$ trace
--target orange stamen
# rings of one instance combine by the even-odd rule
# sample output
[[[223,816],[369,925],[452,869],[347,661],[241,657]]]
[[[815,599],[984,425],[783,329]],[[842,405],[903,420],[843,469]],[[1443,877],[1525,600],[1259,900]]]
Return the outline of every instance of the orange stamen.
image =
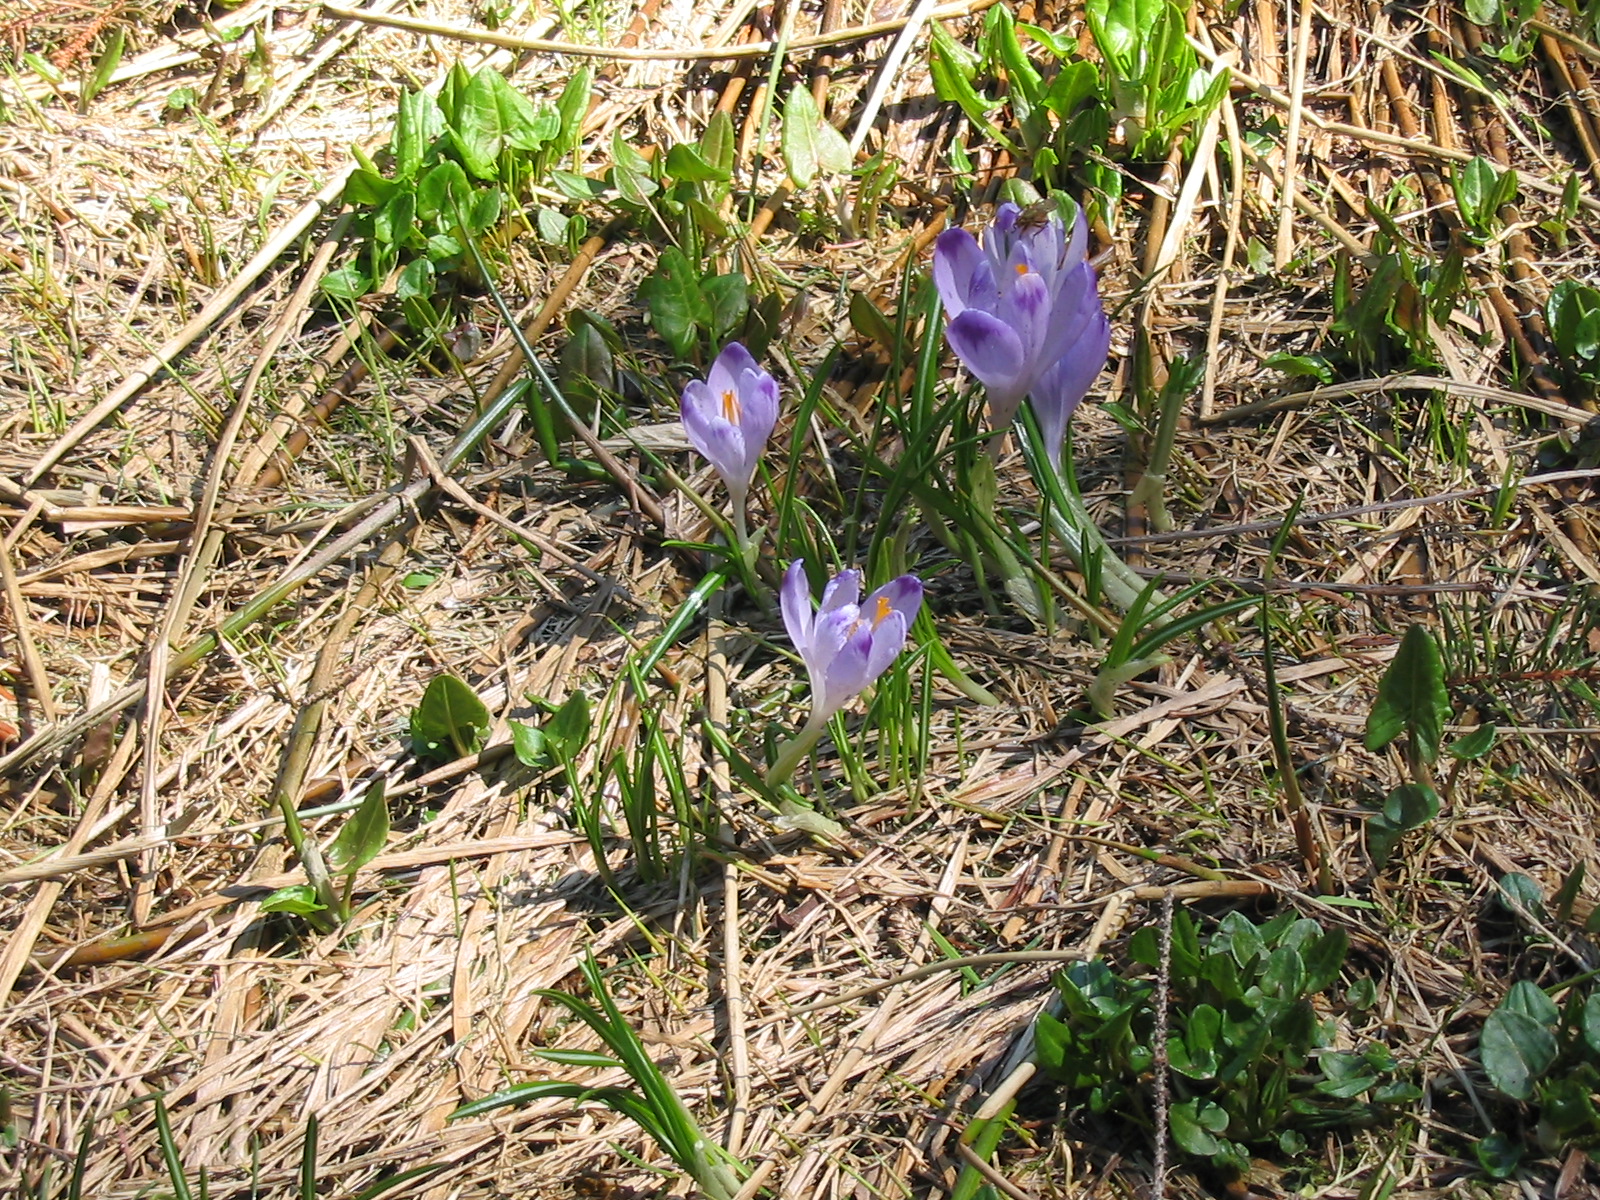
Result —
[[[1027,265],[1023,263],[1017,263],[1014,267],[1015,273],[1019,276],[1024,276],[1030,271]]]
[[[880,596],[877,600],[875,611],[871,620],[872,629],[875,629],[894,611],[886,597]]]
[[[736,394],[732,389],[724,391],[722,398],[722,407],[725,418],[731,423],[738,424],[741,420],[741,408]]]

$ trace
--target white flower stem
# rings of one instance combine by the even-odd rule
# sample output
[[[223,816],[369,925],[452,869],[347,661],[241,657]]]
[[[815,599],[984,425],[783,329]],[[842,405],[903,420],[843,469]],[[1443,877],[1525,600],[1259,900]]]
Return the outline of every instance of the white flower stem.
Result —
[[[776,759],[765,776],[766,785],[774,788],[786,782],[819,741],[826,727],[827,717],[814,708],[808,720],[798,733],[781,748]]]

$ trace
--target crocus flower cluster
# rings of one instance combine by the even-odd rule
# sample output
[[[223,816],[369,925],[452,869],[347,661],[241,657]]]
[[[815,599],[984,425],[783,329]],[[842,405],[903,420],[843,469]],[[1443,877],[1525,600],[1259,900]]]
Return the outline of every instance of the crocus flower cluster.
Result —
[[[934,249],[933,276],[948,318],[945,335],[956,355],[985,387],[995,430],[1010,425],[1023,398],[1029,396],[1054,465],[1058,467],[1068,419],[1105,363],[1111,332],[1100,300],[1096,274],[1086,258],[1087,230],[1080,210],[1070,236],[1053,206],[1022,209],[1010,203],[1001,205],[981,242],[959,227],[941,234]]]
[[[788,632],[808,672],[812,689],[812,709],[804,728],[781,752],[767,779],[781,783],[816,743],[828,719],[883,674],[903,649],[922,600],[922,583],[913,575],[900,576],[858,602],[862,580],[859,571],[844,570],[825,586],[820,606],[814,611],[803,560],[791,563],[779,592],[782,614]],[[779,404],[778,385],[741,344],[731,342],[713,362],[705,381],[691,380],[681,394],[681,415],[688,440],[716,469],[730,491],[741,550],[749,553],[745,506],[761,453],[776,424]]]

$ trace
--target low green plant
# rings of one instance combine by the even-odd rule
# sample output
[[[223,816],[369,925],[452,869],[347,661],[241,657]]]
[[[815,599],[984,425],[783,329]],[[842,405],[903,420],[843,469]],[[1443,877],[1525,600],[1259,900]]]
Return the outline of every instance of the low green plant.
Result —
[[[1546,304],[1546,322],[1558,359],[1558,365],[1569,382],[1592,394],[1600,385],[1600,289],[1568,278],[1560,282],[1552,290]]]
[[[470,686],[454,675],[445,673],[437,676],[430,682],[409,720],[409,731],[413,750],[418,756],[444,762],[465,757],[480,750],[492,722],[491,714]]]
[[[1442,799],[1433,769],[1442,750],[1461,763],[1482,759],[1493,748],[1497,728],[1487,723],[1445,746],[1443,742],[1444,725],[1452,711],[1443,660],[1433,635],[1420,625],[1410,625],[1379,684],[1377,697],[1367,719],[1365,741],[1368,751],[1378,752],[1402,737],[1402,757],[1410,780],[1389,792],[1380,811],[1368,820],[1366,827],[1367,846],[1375,867],[1383,868],[1402,834],[1429,824],[1439,813]],[[1453,772],[1443,790],[1449,793],[1456,777]]]
[[[1480,1037],[1479,1058],[1491,1085],[1511,1100],[1531,1104],[1535,1140],[1542,1151],[1553,1154],[1575,1146],[1594,1154],[1600,1147],[1600,988],[1592,971],[1545,989],[1528,980],[1517,980],[1487,1019]],[[1500,881],[1501,902],[1526,924],[1544,929],[1567,922],[1585,871],[1580,863],[1551,899],[1556,912],[1547,911],[1541,887],[1526,875],[1510,873]],[[1502,1131],[1495,1131],[1476,1147],[1481,1166],[1494,1177],[1507,1177],[1521,1159],[1523,1146]],[[1600,909],[1586,922],[1586,932],[1600,932]]]
[[[1169,1129],[1179,1151],[1236,1176],[1247,1167],[1251,1153],[1274,1146],[1286,1155],[1304,1151],[1308,1132],[1372,1125],[1387,1120],[1421,1095],[1416,1085],[1395,1078],[1398,1065],[1387,1047],[1375,1042],[1360,1051],[1333,1049],[1342,1039],[1338,1018],[1326,1015],[1348,950],[1345,934],[1289,911],[1259,925],[1240,913],[1230,913],[1203,939],[1193,919],[1181,909],[1174,914],[1171,932],[1169,1029],[1155,1029],[1154,982],[1141,968],[1155,968],[1160,961],[1159,931],[1144,927],[1129,941],[1128,956],[1136,966],[1121,975],[1100,959],[1074,965],[1057,977],[1063,1015],[1041,1014],[1036,1031],[1040,1066],[1070,1091],[1072,1101],[1098,1116],[1123,1118],[1148,1129],[1154,1124],[1147,1074],[1156,1067],[1155,1039],[1163,1031],[1170,1076]],[[1345,1001],[1361,998],[1353,986]]]
[[[370,786],[363,799],[325,850],[303,833],[296,820],[289,834],[308,877],[308,883],[289,885],[270,893],[261,903],[261,911],[302,917],[320,932],[330,932],[351,920],[354,884],[358,871],[384,850],[390,827],[384,781],[380,778]]]
[[[458,63],[449,73],[437,96],[410,90],[401,95],[392,137],[382,164],[354,149],[359,164],[346,184],[344,202],[354,210],[350,233],[358,245],[353,257],[324,277],[321,290],[330,297],[351,302],[376,289],[398,267],[395,295],[413,328],[436,329],[443,320],[432,302],[443,276],[478,276],[479,265],[466,243],[500,245],[522,228],[536,229],[550,240],[580,240],[585,232],[581,215],[568,218],[549,206],[528,208],[529,202],[563,157],[576,148],[590,92],[591,68],[579,68],[555,104],[535,105],[490,66],[470,73]]]
[[[1479,156],[1457,167],[1451,174],[1450,180],[1460,218],[1464,227],[1479,241],[1485,241],[1503,226],[1499,209],[1516,201],[1519,187],[1518,172],[1509,168],[1502,170],[1486,157]]]
[[[553,1002],[593,1030],[612,1055],[576,1050],[538,1050],[539,1057],[562,1065],[599,1070],[624,1070],[635,1087],[597,1086],[560,1081],[538,1081],[516,1085],[458,1108],[451,1115],[452,1121],[547,1098],[569,1099],[578,1104],[597,1102],[634,1121],[697,1184],[709,1200],[733,1200],[747,1171],[743,1164],[707,1136],[647,1052],[641,1040],[619,1010],[592,955],[586,955],[578,966],[594,1003],[558,990],[539,990],[535,994]]]

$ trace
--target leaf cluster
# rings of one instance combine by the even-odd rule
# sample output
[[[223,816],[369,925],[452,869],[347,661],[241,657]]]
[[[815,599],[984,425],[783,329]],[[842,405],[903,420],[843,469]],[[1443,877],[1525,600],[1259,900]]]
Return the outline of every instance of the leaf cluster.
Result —
[[[373,291],[398,265],[397,299],[421,310],[428,303],[441,276],[473,271],[467,240],[492,240],[513,220],[527,224],[524,206],[536,186],[547,182],[572,199],[586,199],[592,194],[588,181],[554,166],[577,148],[592,83],[592,67],[578,69],[555,104],[534,104],[490,66],[469,73],[459,62],[449,73],[436,97],[422,90],[403,93],[383,165],[354,148],[359,165],[346,183],[344,202],[354,210],[353,232],[360,246],[352,259],[323,278],[322,290],[331,297],[350,301]],[[540,234],[552,242],[583,237],[582,215],[569,218],[551,207],[532,212]]]
[[[1228,914],[1203,941],[1192,918],[1180,909],[1171,930],[1169,1020],[1165,1048],[1171,1075],[1170,1131],[1180,1151],[1231,1173],[1245,1169],[1252,1149],[1274,1144],[1288,1154],[1305,1148],[1304,1131],[1372,1124],[1421,1094],[1414,1085],[1393,1080],[1397,1065],[1386,1047],[1375,1043],[1359,1053],[1333,1050],[1337,1022],[1322,1017],[1313,1002],[1337,983],[1348,947],[1345,934],[1289,912],[1258,925],[1242,914]],[[1147,1076],[1155,1067],[1153,981],[1119,974],[1099,960],[1075,965],[1057,978],[1064,1013],[1040,1016],[1037,1027],[1040,1065],[1096,1114],[1121,1116],[1151,1126]],[[1155,967],[1160,955],[1157,930],[1146,927],[1132,937],[1128,951],[1134,963]]]
[[[1512,1100],[1534,1103],[1537,1138],[1542,1149],[1553,1153],[1573,1145],[1592,1151],[1600,1147],[1600,993],[1591,973],[1547,991],[1529,980],[1516,981],[1484,1024],[1479,1043],[1480,1063],[1493,1086]],[[1522,917],[1541,923],[1551,920],[1538,882],[1514,872],[1500,882],[1502,902]],[[1505,1177],[1520,1159],[1520,1149],[1502,1134],[1485,1139],[1478,1147],[1479,1160],[1492,1175]],[[1580,864],[1553,897],[1556,923],[1567,922],[1584,873]],[[1600,930],[1599,909],[1585,925],[1589,933]],[[1552,996],[1564,989],[1566,997],[1559,1002]]]

